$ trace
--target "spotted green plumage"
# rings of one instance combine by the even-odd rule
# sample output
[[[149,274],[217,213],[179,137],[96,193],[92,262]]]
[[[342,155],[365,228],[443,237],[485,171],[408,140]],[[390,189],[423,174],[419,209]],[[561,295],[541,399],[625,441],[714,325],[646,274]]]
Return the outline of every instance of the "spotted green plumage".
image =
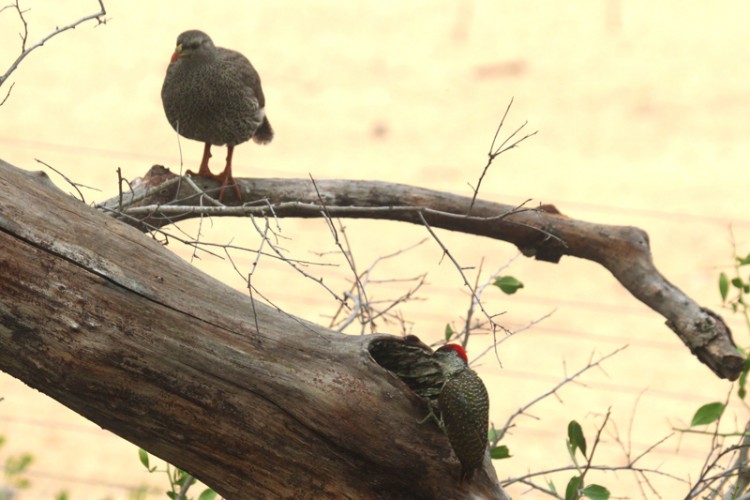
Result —
[[[443,347],[433,355],[443,369],[446,379],[437,399],[445,432],[455,453],[462,465],[461,479],[470,478],[474,471],[482,466],[487,446],[489,407],[489,398],[488,393],[481,379],[454,350]]]

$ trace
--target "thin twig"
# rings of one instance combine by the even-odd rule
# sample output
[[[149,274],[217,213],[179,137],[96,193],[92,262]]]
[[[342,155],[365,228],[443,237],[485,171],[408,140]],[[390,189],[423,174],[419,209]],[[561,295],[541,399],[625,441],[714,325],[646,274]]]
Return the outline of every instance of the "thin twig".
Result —
[[[84,188],[99,191],[101,190],[95,188],[78,183],[74,182],[60,171],[56,169],[50,165],[41,160],[35,158],[35,161],[45,166],[59,175],[69,184],[76,190],[81,201],[85,204],[85,199],[82,193],[78,187],[80,186]]]
[[[448,249],[443,243],[431,227],[421,211],[417,213],[422,223],[433,238],[441,248],[443,252],[443,255],[448,257],[458,271],[464,282],[464,284],[469,290],[481,310],[488,320],[494,332],[496,328],[501,328],[505,333],[510,333],[507,329],[493,320],[491,315],[487,311],[469,282],[462,268]]]
[[[417,285],[408,290],[405,294],[395,300],[369,301],[367,305],[370,311],[370,320],[373,321],[378,318],[386,316],[389,312],[399,304],[412,299],[417,290],[425,283],[426,274],[409,278],[399,278],[384,280],[373,280],[371,277],[376,267],[383,261],[396,257],[425,243],[428,238],[424,238],[419,242],[386,255],[378,256],[365,271],[359,274],[359,281],[364,288],[372,284],[404,282],[409,283],[417,282]],[[345,296],[353,301],[353,307],[349,309],[346,318],[339,319],[345,308],[341,303],[331,318],[329,326],[341,332],[357,318],[363,306],[358,295],[353,292],[358,288],[357,280],[353,280],[350,290],[345,292]],[[384,309],[378,310],[374,307],[378,303],[388,304]]]
[[[266,240],[269,246],[278,256],[278,257],[289,265],[299,273],[305,277],[319,284],[339,302],[343,302],[344,300],[326,284],[324,283],[323,278],[317,278],[306,272],[293,262],[286,258],[277,247],[268,239],[267,234],[262,231],[258,225],[255,217],[251,215],[250,219],[258,234]]]
[[[12,90],[16,82],[12,82],[4,98],[0,102],[0,106],[1,106],[7,101],[10,96]]]
[[[593,362],[589,361],[587,365],[573,374],[567,377],[552,388],[518,409],[508,419],[506,423],[500,430],[498,435],[501,439],[510,427],[515,418],[525,413],[532,406],[546,398],[556,393],[560,388],[574,380],[590,369],[596,367],[606,360],[624,350],[627,346],[627,344],[599,358]]]
[[[748,462],[748,448],[750,445],[750,422],[748,422],[745,427],[744,435],[740,444],[742,447],[739,452],[738,456],[735,463],[735,467],[738,469],[737,480],[725,497],[725,499],[734,498],[743,493],[744,493],[750,483],[750,470]]]
[[[315,190],[318,199],[322,207],[321,212],[330,230],[334,240],[335,245],[339,248],[353,274],[358,293],[362,299],[358,302],[366,309],[368,306],[368,302],[367,295],[356,268],[356,265],[343,225],[339,224],[346,243],[347,247],[346,250],[342,244],[327,207],[314,178],[311,174],[309,176]],[[366,323],[365,316],[362,316],[362,326]],[[347,303],[343,301],[344,306]],[[372,327],[372,323],[368,322]],[[358,309],[361,311],[364,309]]]
[[[684,483],[688,483],[688,481],[675,475],[655,469],[651,469],[636,467],[632,467],[628,465],[621,466],[597,465],[593,465],[589,468],[593,470],[609,472],[624,471],[629,471],[652,474],[667,477],[676,481]],[[504,487],[517,482],[524,482],[531,478],[560,472],[577,471],[576,465],[570,465],[536,472],[531,472],[522,476],[514,477],[501,481],[502,486]]]
[[[470,365],[473,365],[489,352],[497,349],[495,348],[513,336],[529,329],[548,318],[557,310],[555,309],[543,315],[538,318],[527,323],[518,328],[511,330],[509,334],[500,338],[471,360]]]
[[[79,25],[90,20],[95,19],[99,22],[97,25],[106,24],[106,11],[103,0],[98,0],[100,11],[94,14],[88,15],[72,23],[62,27],[58,27],[52,32],[30,47],[26,48],[26,42],[28,34],[28,27],[22,11],[19,6],[18,0],[16,0],[15,5],[24,26],[24,32],[21,36],[22,40],[22,49],[21,53],[0,78],[0,87],[18,67],[23,60],[36,49],[42,46],[48,41],[55,36],[70,29],[74,29]]]
[[[495,147],[500,131],[504,124],[510,109],[515,99],[511,98],[502,117],[494,135],[488,153],[488,160],[481,173],[476,186],[473,190],[472,198],[467,215],[470,215],[473,208],[481,186],[482,182],[490,167],[496,158],[504,152],[514,148],[527,139],[538,133],[538,130],[524,136],[506,147],[506,144],[518,134],[529,122],[525,122],[512,133],[497,147]]]
[[[481,273],[482,264],[480,264],[480,268],[477,274],[477,279],[475,285],[476,297],[480,299],[484,292],[494,281],[501,271],[507,268],[515,260],[521,255],[519,252],[494,271],[486,281],[480,287],[478,284],[479,277]],[[471,322],[478,300],[471,296],[470,305],[467,311],[462,345],[465,349],[468,344],[468,340],[471,328]],[[491,346],[494,350],[498,364],[502,365],[497,347],[501,342],[509,337],[511,333],[506,330],[507,335],[498,340],[494,328],[490,328],[493,338],[493,342]],[[483,325],[480,323],[474,326],[478,329]]]
[[[602,432],[608,421],[611,415],[611,407],[609,407],[606,414],[603,422],[599,427],[589,455],[586,459],[587,463],[583,471],[580,476],[580,485],[585,485],[584,481],[585,477],[591,468],[594,455],[597,447],[600,442]]]
[[[470,304],[466,316],[463,334],[463,338],[461,342],[462,347],[465,349],[467,348],[471,330],[471,320],[475,306],[484,288],[480,289],[479,282],[484,263],[484,258],[482,258],[478,267],[473,289],[476,290],[476,294],[472,294],[470,298]]]

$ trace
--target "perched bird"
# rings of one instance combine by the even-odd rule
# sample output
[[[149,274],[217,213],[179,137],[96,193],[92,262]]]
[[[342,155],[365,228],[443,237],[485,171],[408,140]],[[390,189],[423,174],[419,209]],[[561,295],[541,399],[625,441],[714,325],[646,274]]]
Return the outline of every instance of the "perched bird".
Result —
[[[197,175],[218,180],[221,184],[219,199],[223,197],[225,186],[233,184],[237,198],[241,199],[240,191],[232,176],[232,157],[234,147],[251,139],[261,145],[271,141],[274,134],[265,112],[265,100],[258,74],[248,59],[237,51],[216,47],[208,35],[198,30],[188,30],[179,35],[176,47],[167,70],[161,93],[163,105],[169,123],[182,136],[205,143],[203,156]],[[221,145],[227,144],[227,153],[225,169],[220,175],[211,174],[208,166],[211,145]],[[188,170],[189,175],[196,175]]]
[[[489,399],[487,391],[481,379],[476,372],[469,368],[467,355],[463,347],[457,344],[446,344],[434,352],[433,357],[441,367],[444,377],[444,384],[437,398],[443,428],[462,466],[461,480],[470,478],[475,470],[482,466],[488,442]]]

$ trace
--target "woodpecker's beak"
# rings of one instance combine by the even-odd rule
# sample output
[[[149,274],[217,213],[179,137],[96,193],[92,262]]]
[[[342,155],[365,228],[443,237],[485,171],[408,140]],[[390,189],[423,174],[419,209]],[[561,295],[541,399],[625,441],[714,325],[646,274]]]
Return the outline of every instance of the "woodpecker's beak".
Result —
[[[170,63],[174,62],[178,59],[183,56],[183,48],[182,44],[178,44],[176,47],[174,52],[171,58]]]

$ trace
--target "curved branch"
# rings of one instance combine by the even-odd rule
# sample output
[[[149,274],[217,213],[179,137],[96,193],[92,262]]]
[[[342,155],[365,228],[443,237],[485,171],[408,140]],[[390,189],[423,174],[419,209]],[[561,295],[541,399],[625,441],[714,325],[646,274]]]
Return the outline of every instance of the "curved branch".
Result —
[[[161,166],[154,166],[143,178],[134,183],[132,191],[101,203],[98,208],[123,221],[145,231],[200,215],[225,216],[259,215],[303,218],[324,217],[324,212],[333,217],[380,219],[408,222],[421,225],[424,218],[430,226],[507,241],[517,246],[525,256],[556,263],[564,256],[572,256],[596,262],[605,267],[635,297],[667,319],[666,323],[695,355],[719,377],[734,380],[741,372],[743,359],[738,353],[729,329],[720,316],[698,304],[665,278],[653,264],[647,232],[635,227],[605,225],[572,219],[562,214],[551,204],[531,209],[480,200],[472,202],[472,198],[410,186],[376,181],[332,180],[316,180],[317,190],[310,179],[237,179],[243,196],[242,204],[236,200],[229,206],[206,206],[207,193],[216,192],[219,185],[214,181],[196,177],[188,184]],[[195,192],[196,185],[205,191]]]

